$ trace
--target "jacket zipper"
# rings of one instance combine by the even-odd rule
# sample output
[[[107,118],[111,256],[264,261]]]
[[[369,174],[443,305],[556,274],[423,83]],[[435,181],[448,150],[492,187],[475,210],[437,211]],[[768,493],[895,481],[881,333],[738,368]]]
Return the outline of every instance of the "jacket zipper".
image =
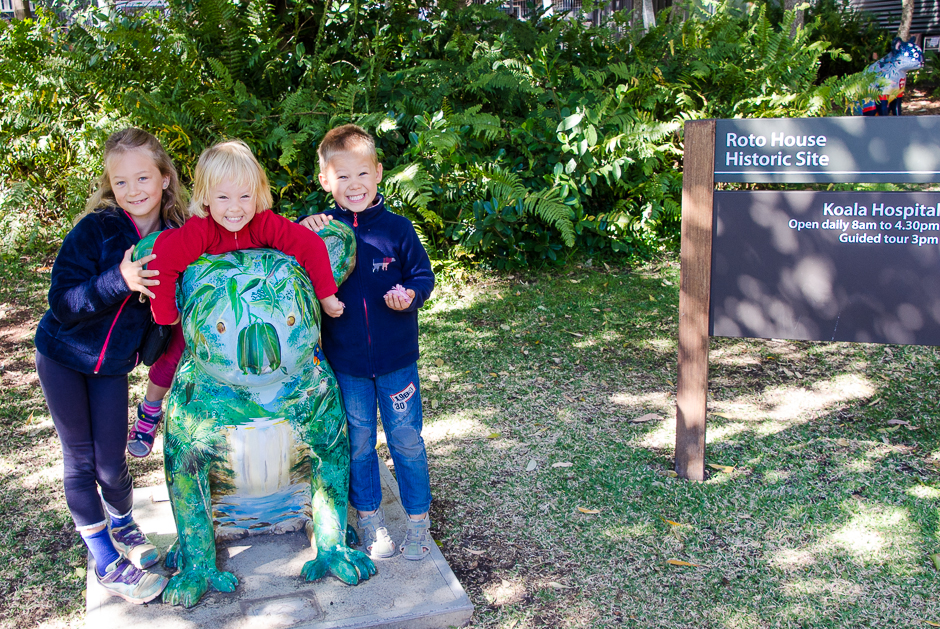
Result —
[[[108,345],[114,328],[123,310],[123,308],[133,293],[125,298],[113,320],[98,358],[98,360],[93,373],[98,374],[104,359],[106,350]],[[122,211],[128,219],[138,235],[138,241],[143,238],[136,224],[127,212],[122,209]]]
[[[369,352],[369,358],[373,373],[373,378],[375,377],[374,360],[372,348],[370,325],[369,324],[368,308],[363,287],[363,281],[360,273],[359,283],[360,281],[360,290],[363,295],[363,303],[367,336],[367,340]],[[354,218],[353,225],[354,230],[358,228],[358,213],[353,213]],[[358,235],[356,232],[357,244],[357,258],[359,254]],[[358,266],[359,262],[357,259],[357,266]]]

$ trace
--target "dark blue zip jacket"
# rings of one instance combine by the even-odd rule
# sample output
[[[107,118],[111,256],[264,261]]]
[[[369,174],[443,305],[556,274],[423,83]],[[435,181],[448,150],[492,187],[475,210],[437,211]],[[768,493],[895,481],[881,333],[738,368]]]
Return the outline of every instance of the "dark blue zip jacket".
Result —
[[[434,286],[434,277],[429,258],[409,220],[386,210],[383,198],[379,195],[377,204],[359,213],[353,213],[338,206],[329,214],[354,229],[357,247],[355,269],[347,280],[340,285],[336,297],[345,304],[345,312],[339,318],[323,317],[321,333],[324,352],[334,370],[341,373],[361,377],[375,377],[406,367],[418,360],[418,310],[430,295]],[[415,297],[406,311],[394,311],[385,304],[384,296],[396,283],[415,291]]]
[[[50,307],[39,323],[35,338],[37,350],[54,361],[82,373],[113,376],[127,374],[139,363],[138,350],[144,333],[151,319],[149,303],[140,303],[138,296],[129,289],[119,269],[126,250],[139,241],[139,233],[131,218],[122,209],[111,207],[86,215],[66,236],[54,263],[48,299]]]

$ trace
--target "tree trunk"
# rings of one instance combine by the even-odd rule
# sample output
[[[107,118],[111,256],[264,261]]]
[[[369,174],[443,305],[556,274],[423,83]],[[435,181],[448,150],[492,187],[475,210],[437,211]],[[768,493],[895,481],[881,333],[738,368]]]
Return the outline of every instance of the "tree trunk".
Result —
[[[13,11],[15,19],[22,20],[28,19],[32,17],[29,0],[12,0]]]
[[[791,39],[795,37],[798,29],[804,27],[804,11],[795,9],[797,5],[802,0],[785,0],[784,7],[785,11],[795,11],[795,18],[791,26],[791,30],[790,35]]]
[[[643,28],[645,32],[656,26],[655,13],[652,0],[642,0],[642,12]]]
[[[906,41],[910,38],[910,30],[912,22],[914,9],[914,0],[902,0],[902,10],[900,23],[897,35],[901,40]]]

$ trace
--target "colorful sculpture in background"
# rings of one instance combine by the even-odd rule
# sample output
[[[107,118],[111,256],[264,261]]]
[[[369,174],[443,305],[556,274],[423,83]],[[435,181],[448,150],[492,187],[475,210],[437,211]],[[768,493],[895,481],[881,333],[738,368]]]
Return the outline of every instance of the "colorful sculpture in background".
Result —
[[[165,474],[178,535],[177,543],[167,553],[167,567],[178,569],[163,594],[164,602],[192,607],[210,587],[229,593],[238,585],[235,575],[216,569],[216,541],[263,533],[279,533],[305,529],[318,554],[301,568],[304,579],[314,580],[330,574],[353,586],[377,572],[370,557],[347,546],[348,473],[350,457],[346,420],[335,377],[319,346],[320,308],[306,273],[292,258],[267,248],[201,257],[184,272],[178,294],[186,347],[167,400],[164,449]],[[335,221],[320,233],[326,242],[337,285],[347,278],[355,261],[355,237],[349,228]],[[134,256],[148,254],[154,238],[142,240]]]
[[[867,101],[862,104],[862,115],[871,116],[901,115],[901,108],[906,82],[907,72],[922,68],[924,64],[924,57],[923,52],[912,37],[907,43],[896,37],[892,43],[892,51],[866,68],[868,72],[874,73],[877,77],[873,85],[879,89],[880,97],[878,101]]]

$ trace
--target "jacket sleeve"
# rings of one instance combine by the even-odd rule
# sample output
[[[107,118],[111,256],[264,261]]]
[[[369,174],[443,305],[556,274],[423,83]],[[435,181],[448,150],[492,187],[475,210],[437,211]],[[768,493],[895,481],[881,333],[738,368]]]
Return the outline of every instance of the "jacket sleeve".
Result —
[[[410,305],[405,311],[410,312],[419,309],[430,296],[435,284],[435,278],[428,255],[418,237],[413,225],[408,220],[400,249],[400,257],[402,261],[402,272],[403,280],[402,285],[415,291],[415,296]]]
[[[51,311],[58,321],[64,324],[71,324],[96,316],[127,298],[131,293],[120,271],[120,263],[99,270],[103,253],[104,235],[98,222],[92,217],[86,217],[66,236],[53,267],[51,285],[48,297]]]
[[[296,258],[298,262],[308,273],[318,300],[337,293],[337,289],[325,243],[316,233],[268,210],[254,216],[256,221],[260,218],[256,235],[260,246],[272,247]]]
[[[176,303],[176,287],[180,274],[208,249],[208,230],[206,230],[206,219],[190,219],[182,227],[161,232],[154,244],[152,252],[157,257],[148,264],[148,269],[159,271],[158,278],[161,284],[150,287],[155,296],[151,301],[151,308],[154,319],[159,325],[173,324],[179,315]]]

